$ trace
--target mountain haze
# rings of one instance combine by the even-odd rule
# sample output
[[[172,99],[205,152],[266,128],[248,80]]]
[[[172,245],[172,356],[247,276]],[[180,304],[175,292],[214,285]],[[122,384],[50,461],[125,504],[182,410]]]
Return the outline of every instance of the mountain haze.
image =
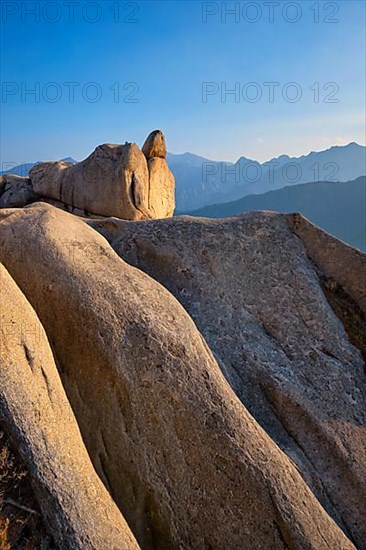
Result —
[[[281,155],[263,163],[241,156],[236,163],[208,159],[188,152],[181,154],[168,153],[167,162],[176,180],[176,202],[178,212],[201,208],[211,204],[219,204],[235,200],[250,194],[259,194],[286,186],[318,181],[349,181],[366,174],[366,147],[353,142],[344,146],[334,146],[326,150],[296,157]],[[0,173],[0,175],[13,174],[27,177],[29,170],[38,162],[19,165]],[[74,158],[68,157],[60,160],[75,163]]]
[[[280,156],[262,164],[243,156],[235,163],[213,161],[185,153],[184,155],[169,155],[168,160],[171,169],[176,179],[176,198],[178,211],[185,211],[206,206],[210,204],[217,204],[234,200],[250,194],[259,194],[286,186],[318,181],[349,181],[366,174],[366,147],[353,142],[345,146],[334,146],[324,151],[314,152],[298,157]]]

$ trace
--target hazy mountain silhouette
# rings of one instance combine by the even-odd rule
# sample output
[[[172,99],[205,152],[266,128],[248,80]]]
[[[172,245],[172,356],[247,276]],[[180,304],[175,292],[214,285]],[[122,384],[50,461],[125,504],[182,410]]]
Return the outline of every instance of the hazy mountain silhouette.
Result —
[[[326,150],[297,157],[282,155],[262,164],[242,156],[236,163],[217,162],[187,153],[180,155],[169,154],[168,161],[172,171],[176,178],[176,197],[178,210],[185,210],[202,207],[210,204],[226,202],[240,198],[249,194],[261,194],[267,191],[280,188],[285,186],[318,181],[349,181],[366,174],[366,147],[353,142],[345,146],[334,146]]]
[[[181,154],[168,153],[167,158],[168,164],[176,179],[176,202],[178,211],[185,211],[204,207],[211,204],[219,204],[235,200],[251,194],[262,194],[268,191],[291,185],[295,185],[318,181],[350,181],[366,174],[366,147],[353,142],[344,146],[334,146],[324,151],[314,152],[298,157],[290,157],[284,154],[262,164],[257,161],[241,156],[236,163],[211,160],[188,152]],[[11,173],[23,176],[27,176],[29,171],[36,163],[25,163],[0,172],[0,175]],[[72,157],[60,159],[69,162],[76,162]]]
[[[249,195],[235,201],[226,203],[213,205],[191,212],[190,215],[208,217],[225,217],[248,211],[259,210],[271,210],[285,213],[290,212],[299,212],[323,229],[356,248],[366,251],[366,177],[362,176],[352,181],[346,182],[320,182],[289,186],[259,195]]]

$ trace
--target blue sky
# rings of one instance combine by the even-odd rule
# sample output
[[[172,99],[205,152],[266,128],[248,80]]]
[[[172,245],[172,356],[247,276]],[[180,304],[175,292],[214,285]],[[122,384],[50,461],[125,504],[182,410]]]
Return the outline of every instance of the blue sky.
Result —
[[[10,1],[2,0],[1,76],[2,84],[1,109],[1,164],[56,159],[70,155],[79,160],[87,156],[99,143],[133,141],[141,145],[151,129],[160,128],[166,133],[169,151],[178,153],[187,151],[218,160],[235,160],[242,155],[262,161],[281,154],[297,155],[352,141],[365,142],[365,5],[364,1],[313,2],[240,2],[158,1],[119,2],[115,0],[89,1]],[[225,14],[226,9],[240,8],[234,15]],[[26,94],[32,88],[36,94]],[[224,91],[236,90],[232,95]],[[274,95],[270,102],[271,87]]]

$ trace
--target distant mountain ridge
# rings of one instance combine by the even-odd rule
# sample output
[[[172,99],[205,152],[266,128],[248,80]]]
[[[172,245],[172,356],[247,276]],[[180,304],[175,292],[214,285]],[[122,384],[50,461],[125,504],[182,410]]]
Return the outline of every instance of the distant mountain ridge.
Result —
[[[189,154],[181,155],[169,155],[168,161],[171,169],[176,178],[176,195],[177,207],[179,211],[199,208],[212,204],[217,204],[231,201],[252,194],[259,194],[286,186],[318,181],[350,181],[366,174],[366,147],[353,142],[344,146],[334,146],[326,150],[318,152],[313,151],[309,154],[298,157],[291,157],[283,155],[262,163],[242,156],[236,163],[214,161]]]
[[[181,154],[168,153],[167,158],[168,164],[176,179],[176,203],[178,211],[194,210],[212,204],[219,204],[235,200],[251,194],[260,194],[287,186],[319,181],[350,181],[366,174],[366,147],[352,142],[344,146],[334,146],[322,151],[317,152],[313,151],[308,154],[297,157],[291,157],[287,155],[281,155],[263,163],[242,156],[235,163],[208,159],[188,152]],[[26,176],[35,163],[25,163],[0,173],[0,175],[11,173]],[[69,162],[76,162],[72,157],[60,159]]]
[[[320,182],[289,186],[262,194],[250,195],[235,201],[210,206],[188,213],[193,216],[219,218],[230,216],[244,212],[256,210],[270,210],[284,213],[293,212],[299,212],[324,230],[349,244],[366,252],[366,177],[362,176],[352,181],[346,182]]]

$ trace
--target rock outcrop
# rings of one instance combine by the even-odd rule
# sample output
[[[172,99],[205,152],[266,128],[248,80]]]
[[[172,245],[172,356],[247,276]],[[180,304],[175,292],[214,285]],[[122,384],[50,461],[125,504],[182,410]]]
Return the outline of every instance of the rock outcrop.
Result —
[[[82,162],[75,164],[60,162],[41,163],[32,168],[29,175],[35,192],[40,195],[77,208],[83,211],[106,216],[112,215],[124,219],[139,219],[149,217],[145,207],[148,193],[148,172],[145,157],[135,144],[116,145],[106,144],[97,147],[93,153]]]
[[[310,258],[317,268],[319,279],[324,293],[333,310],[342,322],[350,340],[361,352],[366,362],[366,262],[364,253],[347,245],[314,225],[305,218],[298,214],[288,214],[286,218],[292,231],[300,237]]]
[[[1,301],[0,317],[1,321],[0,364],[0,418],[17,447],[31,476],[33,487],[46,522],[60,548],[77,550],[137,550],[138,546],[124,519],[94,470],[81,438],[80,432],[60,380],[44,330],[35,313],[4,267],[0,263]]]
[[[51,341],[63,382],[94,465],[119,506],[143,548],[283,548],[349,549],[354,547],[320,505],[301,477],[291,460],[278,448],[242,405],[228,385],[204,340],[189,316],[171,294],[147,275],[127,264],[116,255],[105,240],[81,220],[47,205],[36,205],[25,209],[2,211],[0,225],[0,257],[17,283],[33,305]],[[211,255],[216,246],[212,243],[197,249],[196,269],[202,261],[210,265],[210,272],[231,277],[230,269]],[[357,376],[360,358],[339,329],[328,346],[343,346],[344,360],[352,362]],[[250,251],[250,237],[255,225],[236,243],[229,231],[226,253]],[[267,267],[266,275],[280,295],[279,276],[290,273],[291,265],[278,272],[275,265]],[[237,308],[223,304],[215,323],[224,330],[225,310],[238,320],[240,301]],[[276,349],[271,345],[263,364],[263,383],[272,379],[264,373],[276,358]],[[155,225],[156,235],[150,235],[152,249],[158,249],[158,238],[164,240],[165,222]],[[258,355],[261,333],[247,323],[245,327]],[[177,269],[178,282],[189,281],[194,290],[194,272]],[[283,372],[277,373],[280,384],[288,388],[286,355],[282,352]],[[246,279],[236,299],[255,288],[254,279]],[[180,219],[180,236],[184,247],[184,232],[192,229],[192,224]],[[337,387],[336,360],[327,375]],[[320,322],[334,318],[325,306]],[[312,274],[304,262],[303,285]],[[263,255],[270,242],[265,239],[258,253]],[[265,309],[265,298],[262,294],[258,306]],[[225,330],[222,335],[222,345],[230,338]],[[136,252],[136,243],[130,240],[131,254]],[[219,285],[216,296],[222,300],[223,289]],[[290,333],[287,348],[296,345]],[[280,225],[279,241],[285,235],[284,226]],[[294,253],[304,254],[299,242]],[[259,233],[265,238],[266,230],[262,223]],[[169,260],[169,247],[165,245],[165,260]],[[253,369],[253,384],[248,393],[257,386]],[[245,349],[238,348],[243,362]],[[200,225],[195,238],[205,230]],[[208,335],[216,354],[215,343]],[[154,226],[147,223],[147,232]],[[139,224],[130,225],[138,230]]]
[[[243,403],[260,424],[295,463],[315,495],[342,528],[362,549],[366,546],[366,383],[364,362],[360,352],[366,350],[365,298],[366,256],[327,235],[300,216],[261,212],[220,220],[201,219],[185,217],[161,221],[130,224],[116,220],[91,221],[90,225],[104,234],[121,258],[144,271],[161,283],[180,301],[197,325],[230,383]]]
[[[321,274],[326,279],[340,285],[349,297],[361,310],[366,318],[366,288],[365,284],[366,276],[366,262],[364,253],[346,244],[317,227],[304,217],[298,214],[287,214],[286,219],[291,229],[302,241],[308,255],[314,264],[318,266]]]
[[[159,129],[150,133],[143,146],[142,151],[147,159],[149,176],[149,205],[153,215],[150,217],[157,219],[170,217],[173,215],[175,206],[175,182],[174,177],[170,170],[166,161],[167,152],[164,135]]]
[[[105,144],[98,146],[92,154],[80,163],[54,162],[39,163],[31,169],[29,176],[34,192],[43,198],[55,201],[57,206],[62,205],[63,210],[71,208],[74,213],[83,215],[114,216],[122,219],[133,220],[163,218],[172,216],[175,208],[174,190],[175,180],[165,160],[166,152],[164,136],[159,130],[150,135],[143,149],[150,155],[146,157],[136,144],[126,143],[122,145]]]
[[[29,178],[19,176],[11,174],[8,175],[0,176],[0,208],[10,208],[23,207],[36,201],[40,198],[34,191]]]

